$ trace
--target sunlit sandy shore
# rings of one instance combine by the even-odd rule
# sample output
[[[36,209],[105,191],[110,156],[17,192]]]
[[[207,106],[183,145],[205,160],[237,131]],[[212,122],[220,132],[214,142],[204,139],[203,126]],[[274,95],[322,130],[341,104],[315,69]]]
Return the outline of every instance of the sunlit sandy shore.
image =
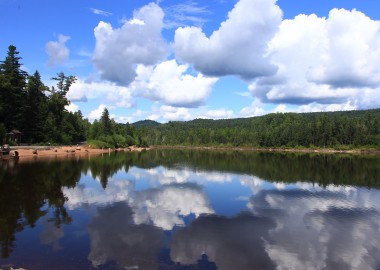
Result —
[[[116,149],[106,148],[101,149],[97,148],[92,148],[88,146],[60,146],[56,147],[44,146],[22,146],[18,147],[12,147],[9,155],[0,156],[0,159],[14,159],[14,157],[18,155],[18,159],[20,160],[35,159],[40,158],[63,157],[78,157],[90,155],[104,154],[113,152],[117,151],[132,152],[147,150],[150,148],[142,148],[133,146],[126,148],[120,148]]]

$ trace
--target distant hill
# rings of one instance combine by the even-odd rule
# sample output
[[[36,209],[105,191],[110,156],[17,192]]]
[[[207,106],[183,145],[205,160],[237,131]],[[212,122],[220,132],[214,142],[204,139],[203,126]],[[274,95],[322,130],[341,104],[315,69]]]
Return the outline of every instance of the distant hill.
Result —
[[[295,147],[299,146],[306,147],[339,147],[337,148],[364,146],[380,147],[380,109],[367,110],[307,113],[276,113],[255,117],[217,120],[205,119],[197,119],[185,122],[173,121],[163,124],[148,120],[137,122],[132,125],[142,128],[141,137],[150,145],[220,146],[274,147]]]
[[[132,122],[132,126],[136,128],[145,127],[156,127],[161,125],[161,124],[155,121],[151,120],[144,120],[140,121],[137,122],[133,123]]]

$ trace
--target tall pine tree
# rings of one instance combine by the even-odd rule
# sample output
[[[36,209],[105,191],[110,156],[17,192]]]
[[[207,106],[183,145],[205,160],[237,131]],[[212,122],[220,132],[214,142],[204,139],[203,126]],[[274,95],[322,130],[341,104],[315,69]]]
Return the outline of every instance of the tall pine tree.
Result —
[[[67,137],[62,129],[62,124],[65,116],[68,112],[65,107],[71,103],[67,98],[66,95],[72,85],[76,79],[74,76],[67,76],[62,72],[56,75],[58,76],[51,78],[57,81],[57,88],[53,87],[50,91],[50,94],[48,98],[48,111],[49,109],[48,120],[45,124],[45,129],[49,141],[57,142],[62,143],[68,141]]]
[[[26,95],[26,91],[25,90],[27,73],[21,69],[21,65],[20,61],[22,58],[18,56],[19,54],[14,45],[10,45],[5,60],[0,62],[0,98],[1,102],[0,109],[0,122],[4,123],[7,130],[14,129],[22,129],[23,117],[25,112],[24,99]]]
[[[24,134],[24,141],[33,142],[41,142],[45,140],[45,136],[44,127],[48,114],[48,110],[47,103],[48,99],[45,93],[48,89],[48,87],[44,85],[41,79],[40,75],[38,71],[36,71],[33,76],[29,76],[28,80],[27,89],[26,110],[23,132]]]
[[[103,135],[109,136],[107,135],[112,135],[112,120],[110,118],[109,112],[107,108],[105,108],[102,113],[102,115],[100,119],[101,127],[102,127],[102,131]]]

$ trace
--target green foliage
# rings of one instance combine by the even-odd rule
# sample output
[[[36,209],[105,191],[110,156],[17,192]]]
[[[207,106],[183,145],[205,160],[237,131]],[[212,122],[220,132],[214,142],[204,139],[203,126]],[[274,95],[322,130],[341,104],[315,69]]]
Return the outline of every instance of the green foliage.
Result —
[[[305,148],[309,147],[324,148],[347,148],[371,145],[380,148],[380,108],[375,110],[319,113],[305,113],[301,114],[291,113],[281,113],[271,114],[259,117],[222,120],[214,120],[198,119],[187,122],[171,122],[154,127],[141,126],[137,131],[142,140],[151,145],[175,145],[194,146],[259,147],[268,148],[272,147]]]
[[[88,138],[91,140],[87,143],[93,145],[93,147],[114,148],[122,148],[127,147],[133,145],[138,145],[140,144],[134,127],[128,123],[124,125],[117,123],[112,119],[110,118],[109,113],[107,108],[105,108],[99,121],[95,120],[93,124],[89,127]],[[145,142],[144,145],[148,145]]]
[[[67,76],[62,72],[61,72],[57,74],[57,77],[54,77],[51,79],[57,81],[57,86],[58,90],[55,90],[53,86],[53,88],[52,91],[57,93],[63,97],[65,97],[71,86],[76,80],[76,77],[74,76]],[[67,103],[66,105],[69,105],[69,103],[66,99]]]
[[[19,54],[15,46],[12,45],[8,47],[8,51],[5,60],[0,62],[0,122],[4,124],[7,130],[16,129],[20,129],[23,123],[23,115],[25,112],[25,107],[23,101],[26,95],[25,87],[26,83],[26,72],[21,69],[22,64],[19,62],[22,58],[18,56]]]
[[[134,126],[127,124],[125,125],[117,123],[110,117],[109,112],[106,107],[99,121],[96,120],[92,125],[87,119],[84,119],[81,111],[73,113],[66,110],[66,106],[71,103],[66,96],[72,85],[76,80],[75,76],[70,75],[68,76],[61,72],[51,79],[56,81],[56,86],[49,88],[42,83],[41,76],[37,70],[31,77],[25,72],[21,70],[21,66],[19,54],[15,46],[9,46],[8,53],[4,61],[0,61],[0,138],[1,143],[5,137],[6,132],[16,128],[22,132],[22,142],[27,143],[74,144],[85,141],[89,138],[96,147],[126,147],[138,143]],[[139,140],[140,144],[144,140]]]
[[[32,143],[37,142],[43,141],[45,139],[45,135],[44,124],[46,120],[48,113],[48,109],[47,105],[48,101],[48,98],[45,93],[49,89],[42,83],[40,75],[37,70],[33,75],[28,77],[27,90],[27,94],[25,102],[26,106],[26,112],[24,116],[24,123],[22,128],[23,132],[23,141],[32,142]]]
[[[144,120],[140,121],[133,123],[133,126],[137,128],[144,127],[156,127],[160,125],[161,125],[161,124],[155,121],[151,120]]]
[[[112,122],[110,118],[109,113],[107,108],[106,107],[103,111],[102,115],[100,119],[101,128],[101,132],[103,135],[107,135],[112,133]]]
[[[19,54],[15,46],[10,45],[5,60],[0,62],[0,123],[8,132],[13,129],[19,129],[22,133],[22,141],[25,143],[39,143],[48,142],[52,144],[71,144],[84,141],[90,124],[87,119],[83,119],[81,112],[71,113],[64,108],[70,103],[66,96],[71,86],[77,79],[73,76],[67,76],[62,72],[52,79],[58,82],[56,87],[49,88],[43,84],[40,74],[37,70],[33,75],[29,76],[26,72],[21,70],[21,66]]]

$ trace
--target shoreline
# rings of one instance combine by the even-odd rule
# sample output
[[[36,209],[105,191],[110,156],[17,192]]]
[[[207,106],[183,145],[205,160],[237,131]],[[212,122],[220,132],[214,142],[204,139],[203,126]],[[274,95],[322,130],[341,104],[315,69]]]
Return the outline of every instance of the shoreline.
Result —
[[[12,146],[11,150],[9,155],[0,155],[0,160],[14,159],[23,160],[27,160],[45,158],[57,158],[76,157],[80,157],[92,155],[96,155],[114,152],[140,152],[145,150],[149,150],[149,148],[143,148],[132,146],[125,148],[106,148],[102,149],[98,148],[93,148],[86,145],[84,146]],[[18,153],[18,159],[15,154],[16,150]]]
[[[314,149],[308,148],[303,148],[299,149],[295,148],[266,148],[244,147],[234,147],[212,146],[163,146],[151,146],[151,149],[185,149],[208,150],[214,150],[237,151],[241,151],[264,152],[289,153],[305,153],[328,154],[342,154],[365,155],[380,155],[380,149],[360,149],[340,150],[329,148]]]
[[[118,148],[114,149],[110,148],[93,148],[87,145],[76,147],[78,146],[12,146],[11,149],[10,155],[0,155],[0,160],[16,159],[19,160],[29,160],[59,158],[83,157],[87,156],[105,154],[113,152],[139,152],[152,149],[180,149],[218,151],[242,151],[261,152],[284,153],[323,154],[340,154],[363,155],[380,155],[380,149],[360,149],[340,150],[328,148],[317,149],[303,148],[299,149],[295,148],[266,148],[244,147],[206,146],[153,146],[144,148],[133,146],[125,148]],[[18,158],[13,157],[16,150],[18,153]]]

